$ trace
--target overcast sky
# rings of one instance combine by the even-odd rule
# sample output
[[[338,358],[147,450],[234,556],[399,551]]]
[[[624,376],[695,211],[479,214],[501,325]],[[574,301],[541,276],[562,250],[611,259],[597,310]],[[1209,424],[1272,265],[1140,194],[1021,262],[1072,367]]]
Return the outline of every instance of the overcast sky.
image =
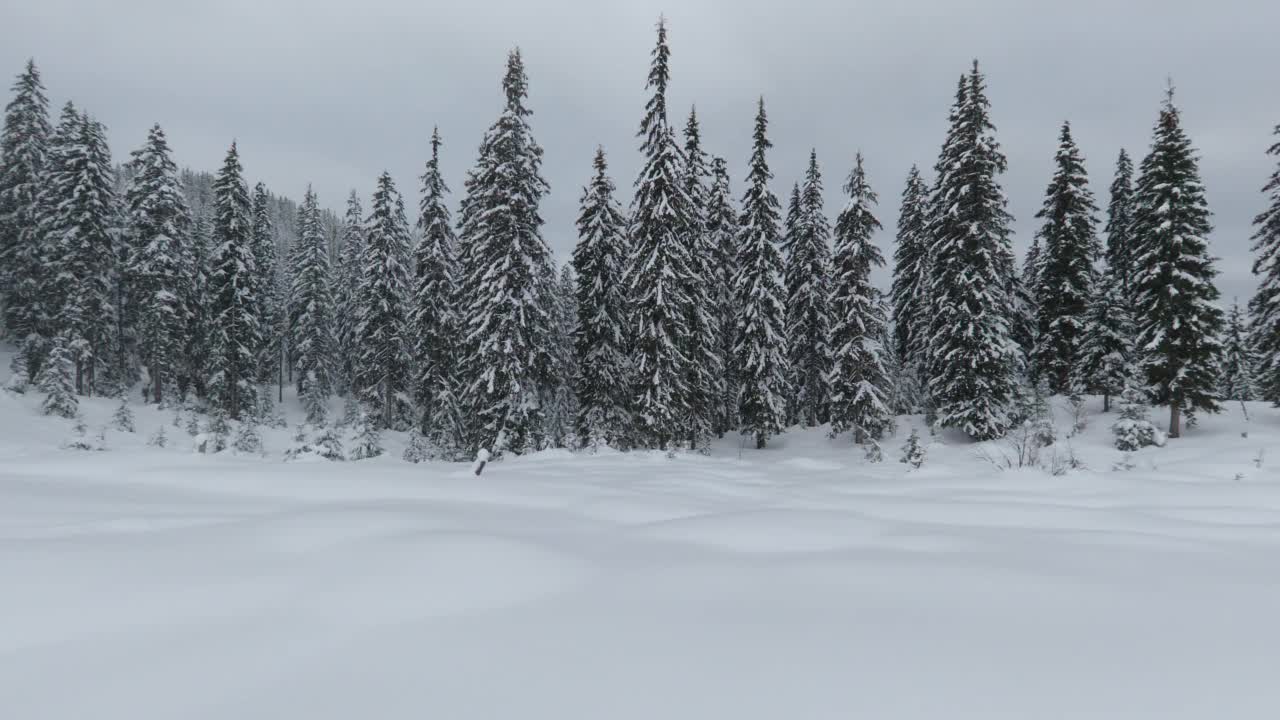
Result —
[[[815,146],[824,171],[830,216],[842,207],[841,187],[859,148],[881,198],[882,248],[890,254],[899,193],[912,162],[930,170],[943,137],[956,79],[977,56],[988,75],[994,120],[1011,165],[1005,178],[1020,252],[1028,245],[1049,176],[1060,124],[1070,119],[1103,208],[1119,148],[1145,155],[1167,76],[1174,78],[1186,128],[1202,154],[1202,169],[1216,221],[1212,249],[1219,257],[1224,301],[1253,294],[1248,248],[1251,221],[1264,199],[1259,190],[1273,166],[1265,153],[1280,115],[1275,73],[1280,64],[1280,3],[1257,0],[967,0],[840,2],[829,0],[681,0],[677,2],[582,0],[215,0],[45,0],[6,4],[0,26],[0,72],[16,75],[27,57],[37,58],[54,110],[70,98],[108,124],[114,157],[125,159],[155,121],[163,124],[180,164],[214,171],[232,138],[238,139],[249,179],[296,198],[312,182],[326,206],[340,210],[349,188],[367,198],[377,174],[388,168],[413,209],[432,124],[438,124],[445,140],[443,167],[456,194],[483,132],[501,109],[500,81],[508,48],[520,45],[528,68],[534,132],[546,151],[545,173],[553,189],[544,206],[547,238],[562,260],[572,249],[577,202],[596,144],[604,144],[625,203],[638,167],[637,139],[655,20],[665,11],[673,50],[670,102],[676,124],[696,101],[709,151],[727,157],[738,194],[742,192],[756,97],[763,95],[769,110],[775,192],[785,197]]]

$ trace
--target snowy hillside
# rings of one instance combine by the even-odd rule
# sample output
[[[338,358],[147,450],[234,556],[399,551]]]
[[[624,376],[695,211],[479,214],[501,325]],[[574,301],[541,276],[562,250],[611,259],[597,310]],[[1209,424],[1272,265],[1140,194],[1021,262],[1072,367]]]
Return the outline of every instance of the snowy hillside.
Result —
[[[72,423],[39,414],[37,395],[0,395],[0,716],[22,720],[102,718],[164,719],[535,718],[770,718],[1118,718],[1267,718],[1280,711],[1280,622],[1280,411],[1255,404],[1246,423],[1237,404],[1162,448],[1138,452],[1125,472],[1096,402],[1086,431],[1069,442],[1084,468],[1057,477],[1037,469],[999,472],[984,458],[1002,445],[936,438],[918,471],[896,461],[909,419],[902,419],[880,465],[818,431],[791,432],[762,452],[723,440],[710,455],[540,453],[501,461],[476,479],[465,464],[409,464],[398,458],[405,438],[389,432],[386,456],[361,462],[281,462],[291,431],[267,431],[265,457],[199,456],[171,414],[136,405],[137,433],[107,431],[104,452],[61,450]],[[111,420],[113,400],[81,399],[91,439]],[[170,442],[165,449],[146,446],[146,438],[165,424]]]

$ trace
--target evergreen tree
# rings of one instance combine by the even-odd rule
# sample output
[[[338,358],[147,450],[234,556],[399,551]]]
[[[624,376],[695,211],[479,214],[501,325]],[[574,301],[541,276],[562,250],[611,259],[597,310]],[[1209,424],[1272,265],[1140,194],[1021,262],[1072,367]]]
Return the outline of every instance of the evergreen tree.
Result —
[[[355,426],[356,435],[353,448],[350,453],[350,459],[356,461],[375,458],[382,455],[384,451],[381,442],[381,435],[376,422],[366,412],[362,412]]]
[[[1062,394],[1070,392],[1072,373],[1077,364],[1094,279],[1093,261],[1099,250],[1095,232],[1097,208],[1090,190],[1082,157],[1072,137],[1069,123],[1064,123],[1055,160],[1056,170],[1047,190],[1043,206],[1036,217],[1045,221],[1037,236],[1043,243],[1042,265],[1036,279],[1037,334],[1032,366],[1033,380],[1043,377],[1052,393]]]
[[[357,396],[369,406],[384,429],[394,427],[400,423],[404,410],[401,399],[410,389],[411,380],[408,354],[410,345],[406,308],[410,280],[408,266],[411,238],[402,200],[389,174],[385,172],[379,178],[371,212],[364,229],[365,253],[357,304],[358,319],[355,334],[359,354],[353,388]]]
[[[262,329],[262,338],[256,379],[261,384],[280,380],[282,398],[282,360],[285,349],[285,339],[289,330],[289,318],[287,312],[289,289],[284,282],[288,274],[281,272],[277,258],[275,225],[272,216],[272,198],[265,185],[259,181],[254,187],[252,199],[252,247],[257,271],[255,277],[257,285],[255,293],[259,299],[259,313]]]
[[[1253,237],[1252,249],[1255,254],[1253,273],[1260,277],[1260,285],[1249,306],[1253,317],[1251,332],[1258,355],[1258,384],[1261,397],[1280,406],[1280,166],[1278,166],[1263,189],[1268,196],[1269,206],[1253,221],[1257,229]],[[1276,125],[1274,133],[1278,139],[1267,152],[1280,162],[1280,125]]]
[[[357,334],[358,314],[350,310],[358,306],[358,293],[363,270],[365,246],[363,234],[364,213],[357,193],[353,189],[348,198],[344,219],[334,291],[335,306],[343,310],[336,315],[335,330],[341,386],[344,393],[349,393],[353,383],[358,355]]]
[[[1132,452],[1147,446],[1163,444],[1154,425],[1150,421],[1146,395],[1139,385],[1136,368],[1131,368],[1128,372],[1132,379],[1126,384],[1120,399],[1120,416],[1112,427],[1116,448],[1125,452]]]
[[[1134,239],[1132,226],[1134,213],[1133,164],[1126,151],[1121,149],[1117,163],[1114,179],[1110,189],[1110,200],[1107,213],[1108,217],[1105,230],[1107,235],[1106,256],[1109,271],[1119,286],[1121,297],[1131,300],[1133,296],[1136,271],[1134,264]]]
[[[128,269],[140,351],[151,381],[150,399],[162,408],[176,386],[182,360],[183,334],[186,328],[186,309],[182,303],[183,284],[189,273],[186,256],[191,230],[191,218],[163,130],[157,124],[151,129],[145,145],[132,153],[129,168],[133,174],[125,193],[133,250]]]
[[[43,412],[48,415],[54,415],[66,418],[75,418],[78,412],[78,400],[76,396],[74,384],[74,363],[69,339],[64,335],[58,335],[52,342],[47,362],[43,366],[37,379],[37,388],[46,395],[42,405]]]
[[[256,410],[256,376],[258,357],[262,345],[256,261],[253,252],[250,202],[236,145],[232,143],[213,187],[214,197],[208,294],[211,333],[208,390],[213,404],[234,419]]]
[[[917,168],[913,166],[908,176],[902,199],[897,231],[892,287],[893,323],[893,335],[896,354],[905,367],[910,368],[921,364],[927,347],[929,302],[927,297],[930,273],[927,215],[928,189]]]
[[[293,257],[290,315],[291,354],[297,369],[297,389],[308,405],[308,422],[319,424],[324,421],[323,411],[332,392],[333,333],[332,324],[334,309],[331,291],[331,272],[328,253],[321,226],[317,197],[309,185],[298,211],[298,241]]]
[[[687,422],[686,435],[692,449],[705,450],[716,425],[716,401],[723,392],[723,369],[717,343],[720,329],[712,301],[714,248],[708,228],[708,215],[712,178],[707,155],[701,146],[701,133],[696,111],[691,110],[684,132],[685,142],[683,150],[683,184],[688,203],[688,227],[683,236],[687,246],[688,272],[684,278],[682,294],[687,300],[687,335],[683,340],[688,372]]]
[[[1182,128],[1171,88],[1155,128],[1151,151],[1141,164],[1141,174],[1135,189],[1133,230],[1136,301],[1135,305],[1142,370],[1157,403],[1171,406],[1169,437],[1180,437],[1182,412],[1200,410],[1216,413],[1219,409],[1217,390],[1221,346],[1217,337],[1222,327],[1222,311],[1213,304],[1220,295],[1212,280],[1217,274],[1207,247],[1210,214],[1200,178],[1196,153]]]
[[[197,214],[192,225],[190,249],[183,255],[184,267],[180,297],[185,319],[182,352],[183,361],[178,378],[179,394],[186,399],[189,392],[203,398],[207,391],[208,370],[210,363],[210,352],[214,332],[212,320],[213,315],[209,304],[211,227],[208,217],[203,214]]]
[[[797,189],[795,200],[796,219],[787,245],[785,279],[787,298],[787,316],[788,360],[791,371],[791,387],[797,416],[793,419],[807,427],[813,427],[825,422],[828,416],[829,392],[827,381],[831,367],[830,328],[831,320],[829,306],[831,291],[831,228],[823,209],[823,185],[815,150],[811,150],[803,187]]]
[[[886,337],[886,319],[883,305],[870,279],[871,269],[884,265],[882,255],[871,241],[872,234],[882,226],[872,211],[878,199],[866,177],[860,152],[844,189],[850,199],[836,221],[831,304],[832,319],[831,344],[833,355],[831,375],[831,436],[853,430],[857,444],[878,441],[892,425],[892,412],[888,404],[890,384],[884,361],[883,341]]]
[[[1079,391],[1102,394],[1104,398],[1104,412],[1110,411],[1111,397],[1121,394],[1130,379],[1127,375],[1131,368],[1133,350],[1132,345],[1133,331],[1131,314],[1121,284],[1113,273],[1109,272],[1099,280],[1089,304],[1073,370],[1071,387]]]
[[[49,137],[52,132],[48,118],[48,105],[40,75],[33,60],[29,60],[13,86],[13,97],[6,107],[3,130],[0,134],[0,308],[8,335],[20,343],[39,330],[34,306],[44,265],[44,255],[37,230],[38,210],[37,200],[43,181]],[[31,366],[28,371],[35,373],[39,367]]]
[[[995,139],[985,92],[985,81],[975,61],[971,74],[962,80],[952,118],[952,126],[940,157],[931,211],[932,257],[931,261],[928,390],[940,424],[959,428],[978,440],[1002,436],[1010,425],[1009,410],[1016,388],[1015,377],[1020,365],[1019,349],[1011,337],[1010,318],[1014,305],[1009,295],[1013,273],[1007,200],[997,180],[1008,164]]]
[[[455,308],[457,266],[456,245],[446,198],[449,190],[440,172],[439,162],[440,136],[437,128],[431,138],[432,153],[422,177],[422,194],[418,223],[421,239],[415,251],[415,276],[410,324],[414,343],[413,352],[416,371],[414,395],[420,413],[419,431],[441,445],[448,444],[443,436],[456,434],[457,407],[456,396],[457,372],[454,366],[460,321]]]
[[[1231,306],[1226,323],[1223,353],[1223,372],[1220,390],[1221,398],[1225,400],[1250,401],[1258,399],[1256,376],[1257,360],[1248,332],[1249,323],[1237,300]]]
[[[707,229],[712,255],[712,270],[708,283],[711,288],[711,305],[716,316],[715,325],[718,329],[716,348],[723,374],[720,383],[720,397],[712,400],[715,410],[715,432],[720,437],[738,426],[738,400],[740,384],[734,362],[735,333],[738,314],[734,294],[734,281],[737,275],[738,260],[737,243],[737,221],[726,162],[718,157],[712,160],[712,187],[707,208]]]
[[[549,247],[541,235],[540,201],[549,188],[541,173],[542,150],[533,137],[526,105],[528,81],[519,50],[510,52],[503,84],[506,102],[502,114],[486,133],[478,162],[467,178],[461,229],[465,280],[466,332],[469,340],[468,399],[476,418],[476,442],[487,444],[493,442],[517,453],[540,449],[545,425],[544,404],[553,390],[550,374],[553,364],[551,298],[554,268]]]
[[[593,446],[601,443],[625,447],[629,439],[629,373],[625,347],[626,296],[621,282],[625,257],[626,221],[621,208],[614,198],[615,186],[607,171],[607,162],[603,148],[597,148],[593,164],[595,174],[582,193],[577,223],[578,239],[571,261],[576,274],[577,321],[573,339],[578,373],[576,388],[578,404],[576,431],[580,440]]]
[[[639,131],[644,162],[635,186],[631,217],[630,243],[633,249],[625,283],[633,313],[631,342],[635,384],[633,405],[639,443],[662,449],[680,438],[690,411],[689,358],[680,339],[690,337],[689,321],[692,300],[686,293],[691,261],[684,236],[690,223],[691,204],[682,182],[683,157],[667,118],[666,103],[670,53],[665,22],[660,20],[646,88],[653,90]]]
[[[575,449],[579,446],[580,440],[575,430],[576,418],[580,415],[575,390],[579,373],[573,341],[577,328],[578,307],[576,297],[576,279],[571,265],[566,264],[562,269],[556,286],[552,328],[554,355],[552,373],[552,388],[546,414],[548,444],[553,447]]]
[[[65,116],[56,161],[46,174],[40,228],[44,241],[56,257],[56,275],[50,288],[61,301],[56,316],[57,327],[68,336],[75,365],[75,384],[78,393],[85,394],[106,390],[107,380],[116,359],[117,300],[116,285],[118,278],[118,213],[114,173],[102,125],[83,113],[72,119]]]
[[[785,290],[782,284],[783,262],[779,249],[779,202],[767,185],[773,177],[767,163],[766,152],[772,145],[767,138],[767,115],[761,98],[756,117],[747,189],[743,198],[743,210],[739,223],[739,269],[735,284],[736,303],[739,309],[735,362],[741,384],[740,409],[742,431],[755,436],[757,448],[764,448],[769,437],[783,432],[786,416],[787,379],[785,309]]]

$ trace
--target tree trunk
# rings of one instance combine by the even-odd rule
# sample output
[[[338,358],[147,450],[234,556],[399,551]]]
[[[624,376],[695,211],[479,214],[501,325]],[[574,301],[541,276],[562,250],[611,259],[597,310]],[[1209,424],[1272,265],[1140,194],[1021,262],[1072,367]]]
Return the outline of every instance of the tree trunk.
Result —
[[[1175,397],[1171,398],[1170,409],[1170,415],[1169,438],[1180,438],[1180,419],[1181,411],[1179,398]]]
[[[1109,393],[1104,393],[1104,413],[1110,412],[1110,397]]]
[[[767,437],[764,433],[759,433],[756,437],[756,449],[765,449],[767,442]]]
[[[157,406],[160,406],[162,402],[162,381],[161,374],[157,369],[153,368],[152,371],[154,378],[154,387],[153,392],[154,400]]]

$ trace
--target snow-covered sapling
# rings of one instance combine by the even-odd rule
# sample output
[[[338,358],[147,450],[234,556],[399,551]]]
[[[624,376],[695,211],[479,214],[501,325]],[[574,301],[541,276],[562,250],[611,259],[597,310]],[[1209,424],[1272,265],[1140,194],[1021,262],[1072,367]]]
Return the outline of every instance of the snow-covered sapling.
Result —
[[[375,423],[369,417],[367,413],[362,413],[355,428],[356,434],[353,448],[350,454],[351,460],[360,460],[373,458],[381,455],[383,451],[380,434]]]
[[[166,447],[167,443],[167,438],[165,428],[162,424],[156,432],[151,435],[147,442],[148,446],[162,448]]]
[[[1115,446],[1121,451],[1132,452],[1147,446],[1163,444],[1161,435],[1150,421],[1147,403],[1142,391],[1134,383],[1130,383],[1122,393],[1120,418],[1113,424],[1112,431],[1115,437]]]
[[[872,438],[868,437],[866,441],[865,458],[868,462],[875,463],[883,462],[883,452],[879,442]]]
[[[346,460],[341,437],[336,429],[328,426],[321,428],[315,440],[315,450],[322,458],[332,461],[342,461]]]
[[[249,454],[261,454],[263,449],[256,421],[252,419],[248,419],[241,423],[233,443],[234,450],[238,453]]]
[[[112,424],[118,431],[133,433],[136,429],[135,426],[134,415],[129,405],[126,391],[122,392],[119,404],[114,412]]]
[[[408,462],[413,463],[417,463],[433,459],[437,456],[435,449],[429,440],[416,429],[410,433],[409,441],[403,454],[403,459]]]
[[[906,442],[902,447],[903,452],[900,462],[911,465],[914,468],[920,468],[924,463],[926,456],[926,450],[917,430],[913,428]]]

